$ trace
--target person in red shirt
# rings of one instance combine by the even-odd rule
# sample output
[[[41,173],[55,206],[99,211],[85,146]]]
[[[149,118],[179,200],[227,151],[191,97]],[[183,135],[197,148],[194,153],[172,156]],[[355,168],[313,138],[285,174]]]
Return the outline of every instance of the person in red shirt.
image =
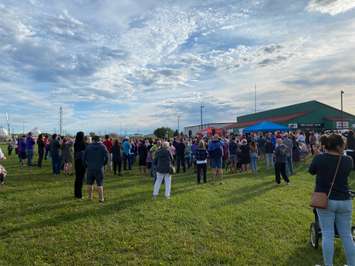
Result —
[[[105,141],[103,143],[108,151],[109,154],[108,159],[108,163],[107,163],[109,167],[110,171],[112,171],[112,147],[113,145],[112,140],[109,135],[105,135]]]

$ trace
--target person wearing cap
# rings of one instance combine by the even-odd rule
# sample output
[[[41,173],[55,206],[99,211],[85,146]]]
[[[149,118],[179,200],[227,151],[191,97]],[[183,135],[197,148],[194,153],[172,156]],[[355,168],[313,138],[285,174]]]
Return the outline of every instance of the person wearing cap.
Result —
[[[99,194],[99,202],[104,202],[103,179],[104,181],[104,167],[108,161],[108,152],[105,146],[100,142],[100,138],[97,136],[92,137],[93,143],[89,144],[86,148],[84,155],[84,161],[87,168],[87,177],[88,193],[88,197],[91,201],[93,198],[93,191],[94,187],[93,186],[96,180],[97,189]]]

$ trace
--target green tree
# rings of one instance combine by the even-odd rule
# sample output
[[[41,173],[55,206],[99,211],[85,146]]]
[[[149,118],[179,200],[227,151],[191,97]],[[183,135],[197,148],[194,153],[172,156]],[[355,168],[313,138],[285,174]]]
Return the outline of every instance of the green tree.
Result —
[[[171,138],[173,136],[174,132],[171,128],[163,127],[159,128],[158,127],[155,131],[154,129],[154,135],[158,138],[164,138],[166,137]]]

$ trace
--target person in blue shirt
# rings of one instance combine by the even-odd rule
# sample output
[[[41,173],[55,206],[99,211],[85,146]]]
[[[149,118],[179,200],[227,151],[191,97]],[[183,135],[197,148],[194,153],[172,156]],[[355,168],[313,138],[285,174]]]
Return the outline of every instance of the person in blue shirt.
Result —
[[[128,170],[132,170],[131,159],[131,145],[128,137],[125,137],[122,144],[123,154],[123,166],[124,170],[127,170],[127,163],[128,165]]]
[[[217,135],[214,135],[211,142],[208,145],[208,151],[210,159],[213,177],[211,182],[214,182],[219,179],[220,180],[220,184],[223,184],[223,173],[222,166],[223,148],[223,144],[219,139]]]

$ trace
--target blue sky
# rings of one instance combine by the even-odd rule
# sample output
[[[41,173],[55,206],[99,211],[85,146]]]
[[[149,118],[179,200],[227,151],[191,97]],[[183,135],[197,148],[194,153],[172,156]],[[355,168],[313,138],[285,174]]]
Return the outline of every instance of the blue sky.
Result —
[[[13,129],[21,132],[24,121],[26,130],[37,127],[45,131],[52,131],[58,127],[58,108],[63,105],[65,130],[70,133],[80,129],[87,131],[128,133],[141,132],[149,133],[158,126],[177,127],[177,115],[181,115],[181,127],[199,123],[199,107],[202,102],[205,107],[205,122],[234,121],[236,116],[254,111],[254,83],[258,88],[258,111],[285,105],[315,99],[339,107],[339,95],[341,88],[346,92],[345,110],[355,113],[355,0],[243,0],[239,1],[225,0],[186,1],[178,0],[145,1],[131,0],[66,0],[58,1],[36,0],[0,0],[0,113],[9,112]],[[5,124],[5,114],[0,114],[0,126]]]

